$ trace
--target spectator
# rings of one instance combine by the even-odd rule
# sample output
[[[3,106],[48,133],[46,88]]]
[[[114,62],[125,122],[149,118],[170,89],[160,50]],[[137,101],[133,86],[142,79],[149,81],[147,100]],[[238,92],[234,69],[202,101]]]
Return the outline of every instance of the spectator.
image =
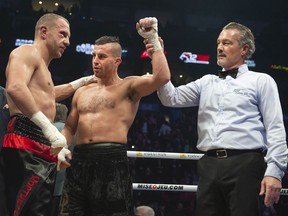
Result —
[[[52,203],[52,207],[51,216],[58,216],[59,214],[59,205],[62,193],[64,183],[65,179],[65,170],[59,170],[56,175],[55,185],[54,190]],[[60,131],[62,130],[65,124],[65,122],[67,118],[68,113],[68,109],[66,105],[60,103],[56,103],[56,115],[54,120],[54,124],[56,128]],[[72,150],[74,146],[74,141],[70,147],[69,145],[69,149],[72,153]]]
[[[138,206],[137,208],[136,206],[135,216],[154,216],[155,214],[154,210],[150,207],[148,206]]]
[[[7,126],[10,116],[7,102],[6,97],[6,92],[4,87],[0,86],[0,110],[1,108],[0,115],[0,150],[1,152],[2,144],[2,140],[6,132]],[[2,158],[0,157],[0,202],[0,215],[3,216],[1,215],[5,216],[8,215],[6,204],[5,192],[5,188],[3,175],[3,171]]]

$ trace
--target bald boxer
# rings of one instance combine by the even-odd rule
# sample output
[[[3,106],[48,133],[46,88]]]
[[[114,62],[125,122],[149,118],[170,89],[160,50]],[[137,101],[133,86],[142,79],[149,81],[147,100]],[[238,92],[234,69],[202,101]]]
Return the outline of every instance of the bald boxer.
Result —
[[[10,54],[6,70],[6,80],[7,100],[11,117],[3,143],[3,148],[1,154],[4,164],[4,172],[6,195],[9,215],[14,215],[45,216],[49,215],[51,200],[53,193],[55,175],[58,158],[64,160],[66,155],[69,155],[69,151],[64,147],[67,146],[65,138],[52,123],[55,116],[55,100],[59,101],[72,95],[76,89],[93,81],[94,77],[84,77],[67,84],[58,86],[54,86],[48,66],[53,59],[60,58],[70,43],[70,28],[68,20],[61,16],[49,13],[42,16],[35,25],[35,39],[33,45],[23,45],[13,50]]]

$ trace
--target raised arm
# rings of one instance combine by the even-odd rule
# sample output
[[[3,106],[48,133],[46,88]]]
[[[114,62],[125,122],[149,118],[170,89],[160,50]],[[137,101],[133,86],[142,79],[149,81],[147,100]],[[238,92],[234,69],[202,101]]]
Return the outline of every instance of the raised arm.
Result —
[[[145,75],[140,77],[133,82],[132,87],[137,92],[140,97],[148,95],[152,93],[162,86],[170,80],[170,72],[167,60],[165,56],[162,48],[160,43],[158,39],[158,20],[154,17],[147,17],[149,18],[140,19],[138,23],[136,24],[136,28],[139,34],[145,39],[147,39],[153,50],[151,57],[152,59],[152,65],[153,75]]]

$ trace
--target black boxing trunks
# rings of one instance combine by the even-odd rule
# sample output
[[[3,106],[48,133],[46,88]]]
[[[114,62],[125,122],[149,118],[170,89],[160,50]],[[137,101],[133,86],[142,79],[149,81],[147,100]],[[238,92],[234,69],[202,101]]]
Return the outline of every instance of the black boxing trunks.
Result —
[[[96,144],[79,144],[75,146],[71,162],[71,167],[67,168],[66,172],[66,176],[60,207],[60,215],[65,216],[129,216],[133,215],[132,200],[132,183],[129,168],[126,145],[125,144],[111,143],[98,143]]]
[[[44,136],[40,128],[37,126],[26,117],[20,114],[12,116],[8,124],[7,131],[4,137],[3,142],[3,147],[1,153],[4,165],[4,174],[7,203],[9,215],[18,216],[45,216],[49,215],[51,201],[53,193],[56,170],[57,157],[50,156],[50,143]]]

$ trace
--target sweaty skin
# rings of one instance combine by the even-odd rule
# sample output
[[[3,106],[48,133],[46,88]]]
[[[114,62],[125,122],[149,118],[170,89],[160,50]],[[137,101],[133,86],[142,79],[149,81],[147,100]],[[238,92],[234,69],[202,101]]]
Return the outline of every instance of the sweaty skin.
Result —
[[[62,132],[66,138],[68,144],[71,143],[73,135],[76,133],[76,144],[88,144],[102,142],[113,142],[126,144],[128,131],[136,115],[141,97],[146,96],[152,93],[170,80],[170,71],[164,54],[162,50],[158,50],[153,53],[152,63],[153,71],[153,75],[131,76],[121,79],[116,72],[121,62],[121,57],[115,51],[119,45],[115,43],[107,43],[102,45],[95,45],[93,52],[93,56],[92,63],[94,74],[97,79],[97,83],[93,83],[78,89],[75,94],[72,101],[72,107],[64,128]]]
[[[135,117],[138,108],[139,102],[138,98],[133,98],[133,93],[126,92],[134,78],[130,79],[128,78],[123,80],[118,80],[118,82],[112,85],[104,86],[98,83],[94,83],[82,88],[77,93],[75,97],[77,101],[77,107],[79,115],[78,128],[76,136],[77,138],[76,143],[84,143],[85,144],[101,142],[116,142],[125,144],[127,141],[127,133]]]
[[[43,111],[47,117],[51,121],[53,120],[56,112],[55,107],[55,98],[54,85],[52,81],[51,75],[44,61],[40,56],[39,51],[37,47],[32,45],[24,45],[13,51],[10,56],[10,60],[7,67],[7,73],[9,73],[7,84],[7,93],[8,91],[7,99],[9,106],[10,114],[13,115],[19,113],[28,114],[28,117],[31,117],[31,114],[35,113],[38,109]],[[19,65],[23,65],[23,69],[21,66],[18,70]],[[17,57],[17,61],[12,60]],[[36,110],[34,112],[30,109]],[[29,65],[26,63],[29,62]],[[28,108],[26,111],[26,107]]]
[[[23,45],[13,50],[10,54],[6,70],[6,80],[7,102],[9,106],[9,111],[11,116],[20,113],[31,119],[34,114],[40,111],[53,123],[56,113],[55,102],[68,97],[74,93],[74,90],[70,84],[65,84],[57,86],[54,86],[48,66],[53,59],[60,58],[65,51],[66,47],[70,45],[70,27],[68,22],[63,18],[59,18],[49,23],[43,24],[39,24],[35,32],[35,39],[33,45]],[[62,148],[51,148],[51,154],[56,156]]]
[[[162,48],[158,39],[158,35],[157,18],[147,18],[141,19],[136,24],[136,28],[138,32],[144,39],[148,39],[153,47],[148,48],[152,62],[152,75],[130,76],[123,79],[118,76],[118,66],[122,63],[121,54],[122,49],[119,41],[104,36],[96,40],[92,55],[92,65],[94,74],[98,81],[78,89],[73,97],[71,110],[62,133],[66,137],[68,145],[72,142],[72,138],[76,133],[76,144],[85,144],[111,142],[126,144],[128,132],[135,118],[141,98],[154,92],[169,81],[171,77],[168,64]]]
[[[65,48],[69,46],[70,28],[68,23],[63,19],[58,19],[57,24],[54,28],[47,32],[47,35],[41,37],[47,37],[47,43],[56,43],[53,47],[47,45],[41,40],[36,37],[34,45],[22,45],[11,52],[6,70],[6,74],[7,80],[6,84],[7,94],[7,99],[9,106],[9,110],[11,115],[18,113],[22,113],[29,118],[31,118],[33,114],[40,110],[45,114],[48,119],[53,123],[56,111],[55,106],[55,99],[57,100],[58,95],[57,91],[61,92],[61,87],[55,88],[48,67],[49,63],[55,58],[60,58],[64,52]]]

